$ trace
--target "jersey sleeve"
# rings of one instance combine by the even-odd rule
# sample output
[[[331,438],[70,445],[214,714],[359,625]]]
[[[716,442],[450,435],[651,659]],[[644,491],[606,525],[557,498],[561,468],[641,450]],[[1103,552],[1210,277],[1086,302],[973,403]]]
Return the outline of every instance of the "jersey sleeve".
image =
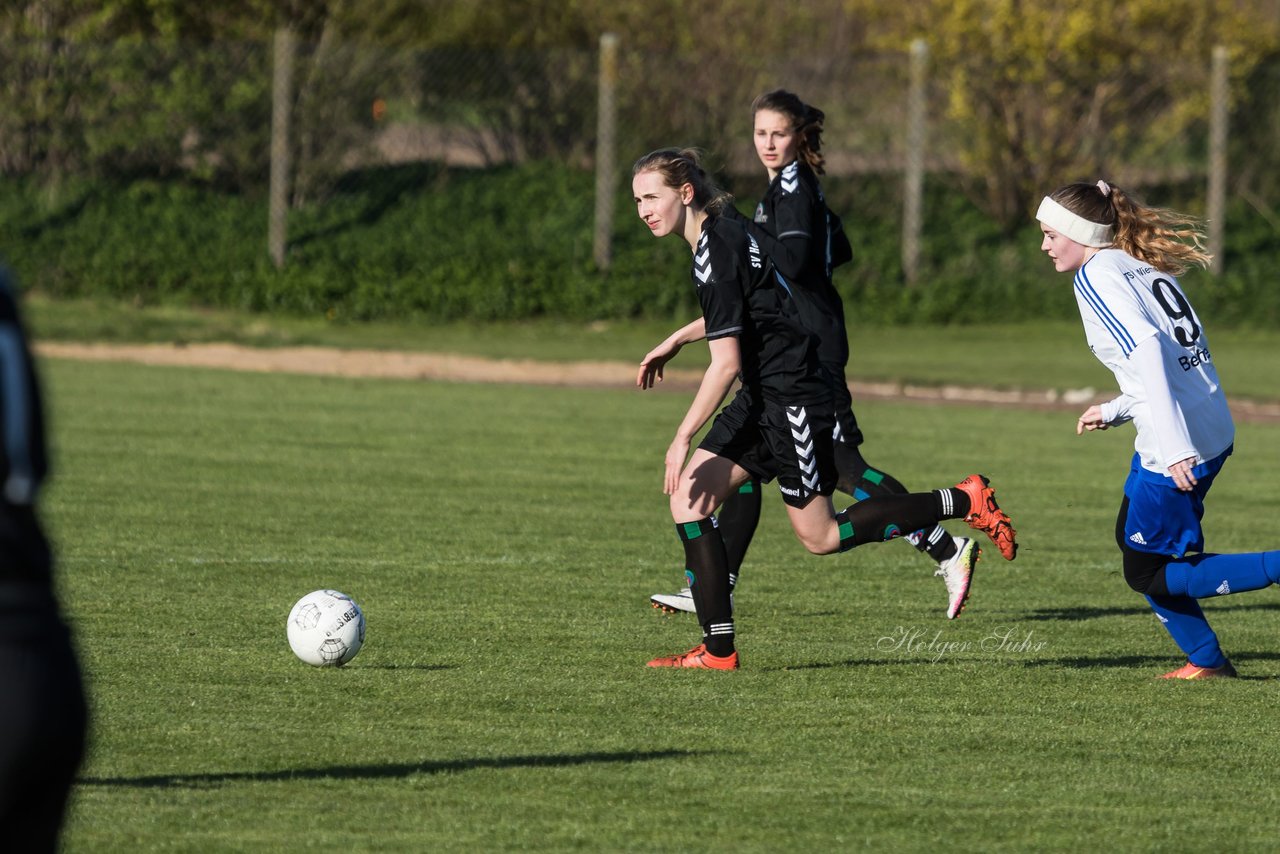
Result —
[[[1146,311],[1142,302],[1122,273],[1110,266],[1085,264],[1076,274],[1074,284],[1076,291],[1082,302],[1117,344],[1127,359],[1140,342],[1156,335],[1159,330]]]
[[[793,163],[779,174],[771,191],[774,195],[772,232],[774,240],[765,248],[782,274],[791,281],[800,281],[807,260],[812,254],[814,240],[824,240],[826,235],[825,208],[798,172],[797,164]]]
[[[740,335],[744,328],[746,312],[743,282],[735,254],[722,237],[709,230],[703,232],[694,255],[693,276],[705,322],[707,340]]]
[[[1101,413],[1103,421],[1108,425],[1116,426],[1132,421],[1132,410],[1136,401],[1131,395],[1122,394],[1117,397],[1101,405]]]

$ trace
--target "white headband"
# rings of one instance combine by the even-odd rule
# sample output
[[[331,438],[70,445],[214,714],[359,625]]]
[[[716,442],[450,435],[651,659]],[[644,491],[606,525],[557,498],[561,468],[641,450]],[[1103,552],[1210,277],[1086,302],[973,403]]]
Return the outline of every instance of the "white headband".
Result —
[[[1080,244],[1092,247],[1104,247],[1112,245],[1114,230],[1112,226],[1091,222],[1078,215],[1046,196],[1042,201],[1037,212],[1036,219],[1063,235]]]

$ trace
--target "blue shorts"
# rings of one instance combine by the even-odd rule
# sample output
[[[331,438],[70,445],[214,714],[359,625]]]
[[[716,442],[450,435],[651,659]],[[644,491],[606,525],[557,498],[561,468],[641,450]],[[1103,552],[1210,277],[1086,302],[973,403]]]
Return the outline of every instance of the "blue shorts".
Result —
[[[1124,485],[1124,494],[1129,500],[1129,509],[1124,524],[1124,535],[1127,547],[1137,551],[1181,558],[1188,553],[1204,551],[1204,538],[1201,523],[1204,512],[1204,498],[1234,447],[1230,447],[1220,455],[1193,468],[1197,483],[1192,491],[1185,492],[1178,490],[1171,477],[1158,475],[1143,469],[1136,452],[1132,459],[1130,473]]]

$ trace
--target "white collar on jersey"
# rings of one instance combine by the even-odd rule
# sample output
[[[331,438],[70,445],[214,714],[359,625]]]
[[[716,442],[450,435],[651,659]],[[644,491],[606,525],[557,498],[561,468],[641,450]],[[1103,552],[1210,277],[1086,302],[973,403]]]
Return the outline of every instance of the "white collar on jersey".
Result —
[[[1042,201],[1036,215],[1036,219],[1063,235],[1080,244],[1091,247],[1107,247],[1113,243],[1114,228],[1108,225],[1091,222],[1078,215],[1046,196]]]

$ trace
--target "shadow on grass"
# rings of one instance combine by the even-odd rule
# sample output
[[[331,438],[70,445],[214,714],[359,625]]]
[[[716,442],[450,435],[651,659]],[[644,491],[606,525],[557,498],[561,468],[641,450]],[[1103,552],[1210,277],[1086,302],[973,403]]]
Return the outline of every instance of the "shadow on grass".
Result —
[[[1084,670],[1095,669],[1137,669],[1150,671],[1151,678],[1157,677],[1160,673],[1175,669],[1183,662],[1175,651],[1170,655],[1142,655],[1060,658],[1028,660],[1023,662],[1023,667],[1053,667]],[[1280,660],[1280,652],[1233,652],[1228,655],[1237,666],[1243,662]],[[1236,678],[1240,681],[1274,681],[1274,677],[1267,675],[1252,675],[1245,673]]]
[[[920,661],[906,658],[890,659],[881,658],[877,659],[849,659],[838,661],[786,665],[775,667],[761,668],[769,672],[787,672],[844,668],[877,667],[891,665],[914,664]]]
[[[1110,607],[1097,607],[1081,606],[1068,608],[1046,608],[1033,610],[1024,615],[1022,619],[1038,621],[1082,621],[1116,616],[1151,615],[1150,607],[1142,606]]]
[[[1036,609],[1022,615],[1021,619],[1032,621],[1082,621],[1109,617],[1138,615],[1143,616],[1150,616],[1152,611],[1144,604],[1129,606],[1053,608]],[[1228,603],[1221,601],[1221,597],[1211,597],[1200,601],[1208,604],[1213,611],[1280,611],[1280,603],[1237,601]]]
[[[1228,601],[1223,597],[1214,597],[1199,600],[1202,605],[1206,605],[1215,612],[1222,611],[1280,611],[1280,603],[1275,602],[1247,601],[1247,593],[1244,600],[1234,597]]]
[[[1024,668],[1047,667],[1075,669],[1114,668],[1129,669],[1139,667],[1156,667],[1168,664],[1177,658],[1176,652],[1171,655],[1128,655],[1112,656],[1051,658],[1026,660],[1022,662]]]
[[[354,670],[406,670],[439,671],[457,669],[459,665],[431,664],[400,664],[393,663],[389,664],[360,665],[348,666],[345,669],[349,671]]]
[[[592,764],[627,763],[703,756],[710,752],[689,750],[663,750],[608,753],[514,756],[375,765],[345,765],[306,769],[290,769],[267,772],[236,772],[150,775],[133,777],[85,777],[77,781],[78,785],[137,788],[195,788],[239,782],[267,782],[334,779],[391,779],[423,774],[437,774],[491,768],[567,767]]]

